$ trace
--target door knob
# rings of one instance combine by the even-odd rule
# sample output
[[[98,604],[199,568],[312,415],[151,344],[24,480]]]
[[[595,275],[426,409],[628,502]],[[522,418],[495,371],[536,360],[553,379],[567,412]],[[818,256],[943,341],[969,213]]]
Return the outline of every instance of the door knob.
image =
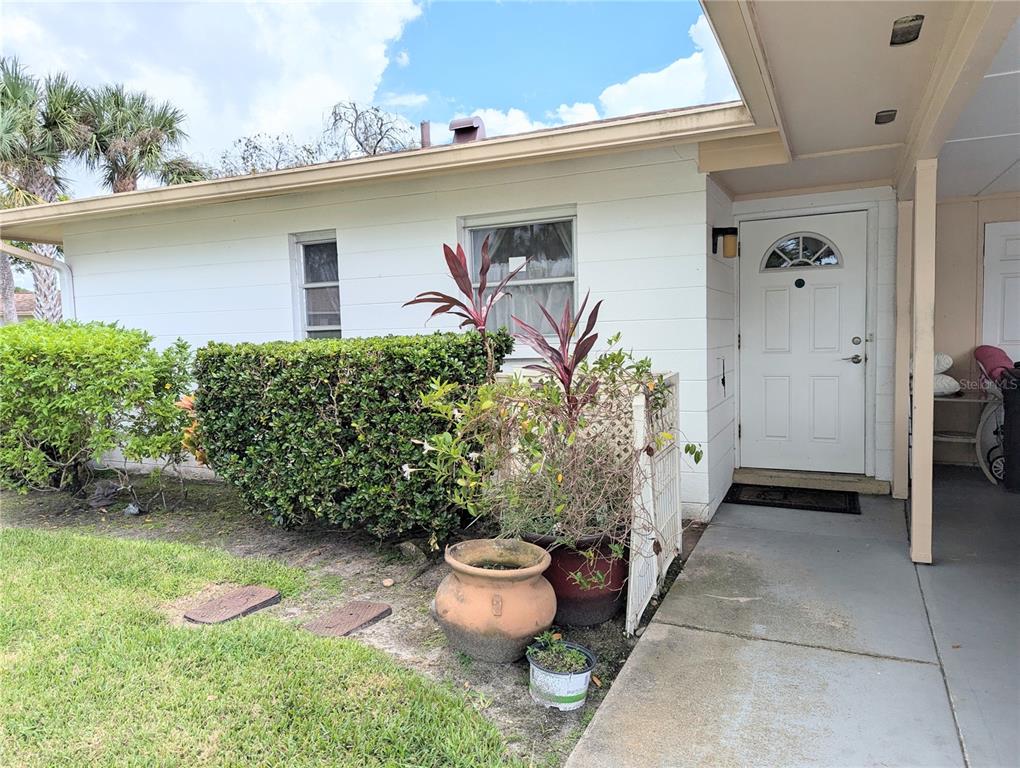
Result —
[[[842,360],[850,362],[854,364],[859,364],[863,361],[863,357],[859,354],[854,354],[853,356],[847,357],[842,358]]]

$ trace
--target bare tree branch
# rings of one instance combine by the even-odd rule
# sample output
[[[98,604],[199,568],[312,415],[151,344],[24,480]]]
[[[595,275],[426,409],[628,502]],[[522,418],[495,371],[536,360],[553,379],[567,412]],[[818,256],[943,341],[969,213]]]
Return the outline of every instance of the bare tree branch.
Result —
[[[333,107],[327,132],[332,134],[354,156],[371,156],[389,152],[417,148],[419,144],[412,124],[401,116],[383,111],[380,107],[360,105],[352,101],[338,103]]]

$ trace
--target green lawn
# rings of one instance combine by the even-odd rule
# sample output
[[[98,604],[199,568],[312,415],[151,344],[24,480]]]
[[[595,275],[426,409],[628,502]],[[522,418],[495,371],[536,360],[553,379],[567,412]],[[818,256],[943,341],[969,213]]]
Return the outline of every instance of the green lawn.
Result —
[[[19,766],[408,766],[494,766],[511,764],[497,730],[455,692],[399,667],[383,654],[352,640],[321,639],[271,616],[257,614],[214,627],[172,627],[159,607],[213,582],[260,583],[278,588],[285,598],[304,589],[303,572],[266,561],[243,559],[192,546],[11,529],[0,534],[0,765]]]

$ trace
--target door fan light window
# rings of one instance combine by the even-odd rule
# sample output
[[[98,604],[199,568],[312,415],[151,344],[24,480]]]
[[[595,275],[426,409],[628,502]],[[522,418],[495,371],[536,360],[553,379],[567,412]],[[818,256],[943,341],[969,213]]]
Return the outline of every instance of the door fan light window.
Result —
[[[842,260],[838,251],[833,244],[821,236],[813,233],[794,233],[779,239],[767,250],[762,262],[761,271],[792,268],[839,266]]]

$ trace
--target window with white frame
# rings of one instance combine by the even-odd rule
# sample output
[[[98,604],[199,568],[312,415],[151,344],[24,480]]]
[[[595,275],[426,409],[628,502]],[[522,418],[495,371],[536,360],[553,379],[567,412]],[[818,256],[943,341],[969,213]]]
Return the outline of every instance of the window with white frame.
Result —
[[[574,216],[552,217],[497,224],[489,226],[468,226],[472,266],[471,273],[477,287],[482,245],[488,237],[491,264],[487,280],[487,294],[509,273],[527,260],[527,266],[514,277],[507,288],[511,295],[496,304],[487,324],[490,330],[502,327],[512,328],[512,315],[548,334],[552,334],[552,329],[538,307],[542,304],[553,317],[560,317],[568,300],[573,306],[575,297],[575,220]]]
[[[300,315],[296,320],[302,335],[307,338],[341,337],[340,296],[338,251],[335,234],[327,235],[295,235],[294,266],[295,284]]]

